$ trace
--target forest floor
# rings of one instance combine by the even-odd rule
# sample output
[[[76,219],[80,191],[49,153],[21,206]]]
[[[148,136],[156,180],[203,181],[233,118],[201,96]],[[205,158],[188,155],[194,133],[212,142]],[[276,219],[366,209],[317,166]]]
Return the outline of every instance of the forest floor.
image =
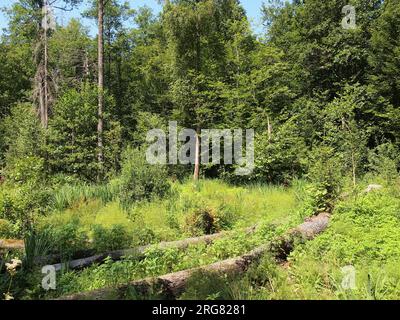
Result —
[[[72,270],[64,269],[57,274],[57,290],[46,293],[38,287],[34,294],[35,298],[52,298],[68,294],[121,285],[134,280],[156,276],[209,264],[241,255],[283,233],[303,220],[298,211],[301,202],[303,182],[298,181],[296,186],[288,188],[279,186],[255,185],[244,187],[233,186],[217,180],[204,180],[195,184],[191,181],[173,183],[171,193],[167,198],[138,202],[128,209],[122,208],[118,200],[102,201],[101,198],[83,197],[76,201],[76,190],[67,188],[59,190],[55,197],[61,208],[68,202],[68,207],[39,218],[35,223],[43,230],[50,230],[57,235],[58,251],[64,253],[63,261],[84,257],[94,254],[152,244],[140,259],[133,254],[115,262],[110,258],[81,270]],[[224,232],[222,237],[211,242],[200,242],[183,249],[174,247],[165,249],[159,248],[158,243],[185,239]],[[37,283],[42,276],[37,269],[30,282]],[[247,230],[252,227],[256,227],[252,233]],[[33,296],[31,291],[25,298]]]
[[[302,222],[310,215],[306,193],[307,184],[299,180],[289,188],[273,186],[253,185],[246,187],[236,187],[214,180],[205,180],[196,184],[175,182],[170,196],[164,199],[139,202],[129,209],[122,209],[117,201],[104,202],[99,199],[82,199],[67,208],[48,215],[36,222],[43,228],[58,230],[60,249],[70,253],[63,261],[85,256],[83,248],[93,254],[151,244],[142,255],[131,254],[116,260],[109,258],[78,270],[64,268],[58,272],[56,289],[46,292],[38,285],[42,276],[39,269],[32,272],[29,287],[20,298],[51,299],[104,288],[117,288],[137,280],[154,277],[208,265],[245,254],[280,237]],[[298,243],[285,262],[277,263],[268,253],[244,274],[230,275],[197,271],[191,276],[183,293],[177,299],[398,299],[400,294],[400,187],[398,183],[387,185],[382,189],[369,193],[362,192],[366,182],[337,203],[327,230],[315,239],[306,243]],[[162,247],[157,244],[223,232],[222,236],[211,241],[199,242],[183,247]],[[123,299],[141,299],[162,298],[161,292],[155,291],[144,296],[129,287],[123,295]],[[343,270],[344,266],[355,272],[345,275]],[[345,286],[344,279],[350,280],[350,287]]]

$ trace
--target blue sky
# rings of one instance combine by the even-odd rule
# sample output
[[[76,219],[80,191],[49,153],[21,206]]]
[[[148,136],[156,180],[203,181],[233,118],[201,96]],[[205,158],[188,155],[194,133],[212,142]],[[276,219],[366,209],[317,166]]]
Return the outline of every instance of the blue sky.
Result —
[[[248,16],[252,23],[254,30],[258,33],[262,33],[261,14],[261,10],[260,10],[262,3],[266,0],[241,0],[242,4],[246,10]],[[72,16],[73,17],[80,18],[80,13],[86,8],[89,1],[83,1],[84,4],[81,5],[76,9],[72,12],[63,12],[58,10],[55,12],[57,19],[58,23],[66,24]],[[160,6],[157,2],[157,0],[129,0],[132,8],[136,8],[140,6],[146,5],[153,8],[154,12],[159,12]],[[7,20],[5,15],[0,11],[0,31],[7,26]],[[0,0],[0,7],[8,7],[17,1],[15,0]],[[95,34],[95,28],[94,23],[90,21],[84,20],[83,23],[89,27],[92,32],[90,33]]]

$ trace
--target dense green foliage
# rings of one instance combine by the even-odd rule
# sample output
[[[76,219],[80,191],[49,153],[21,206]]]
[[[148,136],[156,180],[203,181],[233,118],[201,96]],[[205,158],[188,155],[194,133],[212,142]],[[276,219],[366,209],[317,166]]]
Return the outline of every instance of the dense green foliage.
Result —
[[[397,110],[399,103],[397,77],[399,66],[396,62],[398,51],[396,46],[399,3],[395,1],[353,1],[357,14],[356,30],[346,30],[341,27],[343,1],[299,1],[265,6],[263,10],[268,30],[267,37],[258,38],[253,35],[244,11],[236,0],[205,1],[170,1],[156,18],[147,7],[134,12],[125,4],[115,2],[106,6],[105,72],[107,93],[105,124],[107,128],[105,146],[107,178],[120,169],[120,149],[130,145],[141,146],[148,128],[141,125],[144,112],[147,119],[158,117],[152,124],[164,128],[169,120],[178,120],[180,126],[195,128],[256,128],[256,169],[250,179],[272,182],[287,182],[308,172],[310,153],[321,145],[333,147],[344,175],[359,177],[368,169],[368,151],[386,143],[398,146],[399,118]],[[6,85],[2,86],[1,129],[5,134],[1,141],[3,164],[7,157],[18,157],[29,152],[44,158],[46,172],[50,174],[62,173],[93,181],[99,178],[96,154],[96,91],[90,83],[95,80],[95,43],[78,21],[72,20],[66,27],[58,26],[50,37],[50,67],[59,74],[54,79],[56,90],[48,131],[38,136],[32,135],[33,124],[16,134],[11,123],[27,122],[17,110],[12,113],[14,103],[29,100],[30,81],[15,82],[12,89],[21,93],[11,95]],[[34,42],[32,24],[16,29],[19,22],[35,12],[22,1],[9,9],[10,27],[2,39],[2,45],[10,47],[5,58],[7,67],[29,54],[30,44]],[[6,79],[26,79],[32,76],[32,67],[26,68],[6,68],[2,74]],[[230,165],[214,167],[205,166],[202,174],[234,179]],[[122,22],[132,18],[136,25],[128,30]],[[95,5],[84,15],[96,17]],[[29,150],[29,143],[34,143],[35,150]],[[17,144],[18,140],[23,140],[25,145]]]
[[[217,274],[203,274],[194,276],[182,298],[189,299],[335,299],[397,300],[399,296],[400,277],[399,268],[399,201],[398,184],[375,193],[354,197],[340,202],[335,210],[332,221],[328,230],[314,241],[301,245],[290,255],[288,265],[283,268],[277,265],[268,257],[264,258],[259,264],[254,266],[244,277],[226,279]],[[351,266],[355,268],[355,288],[345,290],[342,286],[343,276],[342,267]]]
[[[215,275],[195,275],[182,298],[363,298],[389,299],[399,297],[398,250],[398,177],[400,162],[400,0],[321,0],[272,1],[262,7],[266,34],[256,36],[239,0],[172,0],[164,2],[159,16],[146,6],[132,11],[126,2],[114,0],[106,2],[104,16],[104,65],[105,91],[98,91],[97,40],[77,19],[43,33],[41,0],[18,0],[6,9],[9,24],[0,38],[0,237],[26,239],[26,254],[16,253],[22,260],[22,272],[4,272],[3,261],[11,258],[5,253],[0,261],[0,291],[18,298],[46,297],[122,283],[130,280],[198,266],[244,253],[313,214],[326,211],[335,213],[329,231],[313,242],[299,247],[291,255],[286,269],[274,265],[268,257],[241,279],[222,279]],[[178,121],[178,128],[207,129],[255,129],[255,168],[249,176],[235,176],[235,164],[200,165],[200,176],[205,181],[187,182],[194,169],[189,165],[150,165],[146,159],[146,135],[150,129],[167,129],[170,121]],[[79,257],[86,251],[99,252],[218,232],[235,229],[235,235],[208,246],[189,247],[188,251],[150,249],[142,261],[130,256],[116,263],[110,260],[79,272],[64,270],[55,294],[44,293],[33,269],[35,257],[47,254],[58,255],[61,260]],[[354,291],[342,292],[339,285],[340,267],[352,263],[360,272],[360,283]],[[357,21],[354,29],[342,28],[342,8],[349,3],[355,7]],[[383,185],[382,191],[371,194],[361,193],[360,188],[366,180]],[[98,0],[93,0],[83,16],[97,21]],[[258,223],[262,224],[261,231],[247,238],[240,229]],[[49,109],[48,122],[42,123],[43,86]],[[104,114],[98,112],[99,96],[104,96]],[[77,5],[77,0],[58,0],[65,5]],[[387,272],[388,278],[380,278],[379,266]],[[99,119],[105,123],[100,134]],[[198,277],[206,277],[202,287]]]

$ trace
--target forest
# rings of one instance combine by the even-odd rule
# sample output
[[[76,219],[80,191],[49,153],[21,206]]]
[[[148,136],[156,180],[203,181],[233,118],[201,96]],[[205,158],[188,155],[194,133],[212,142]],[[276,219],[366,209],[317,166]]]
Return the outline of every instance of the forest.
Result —
[[[7,25],[0,37],[0,300],[394,300],[400,297],[400,0],[266,0],[260,9],[264,32],[256,32],[243,6],[243,0],[160,0],[161,11],[156,13],[148,6],[134,8],[123,0],[16,0],[2,9],[7,18]],[[84,1],[88,6],[80,15],[95,24],[95,35],[79,18],[60,25],[54,12],[76,10]],[[149,137],[153,131],[166,145],[161,154],[170,160],[150,163],[148,155],[155,142]],[[224,133],[216,143],[206,140],[207,129]],[[235,161],[228,161],[231,132],[235,141]],[[220,161],[209,161],[218,148],[224,156]],[[237,151],[236,140],[245,143]]]

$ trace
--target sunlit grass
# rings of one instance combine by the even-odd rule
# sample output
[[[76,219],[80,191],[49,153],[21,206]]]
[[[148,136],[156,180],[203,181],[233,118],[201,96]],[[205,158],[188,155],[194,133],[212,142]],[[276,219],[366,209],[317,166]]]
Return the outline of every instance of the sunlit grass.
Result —
[[[279,234],[288,228],[290,223],[298,223],[297,210],[302,201],[298,194],[299,189],[265,185],[233,186],[219,180],[203,180],[196,183],[190,181],[173,183],[171,194],[165,198],[139,202],[127,210],[122,209],[117,198],[105,204],[100,199],[90,200],[82,198],[74,203],[67,209],[56,212],[41,220],[41,225],[51,224],[56,227],[67,223],[73,219],[78,219],[82,229],[86,231],[89,236],[94,225],[100,225],[106,228],[110,228],[114,225],[123,225],[127,231],[133,233],[140,229],[150,229],[155,235],[154,242],[163,240],[168,241],[190,237],[185,226],[187,216],[197,209],[202,208],[211,208],[215,212],[222,213],[233,221],[228,228],[238,231],[238,236],[232,236],[217,241],[211,246],[200,245],[192,247],[185,251],[174,249],[163,251],[154,250],[149,252],[147,257],[141,262],[130,260],[106,264],[98,267],[94,266],[82,272],[68,273],[62,276],[63,287],[61,292],[77,292],[125,282],[143,277],[158,275],[211,263],[245,253],[268,240],[274,234]],[[252,236],[244,235],[243,228],[255,225],[267,226]],[[271,227],[271,223],[279,228]]]
[[[218,180],[203,180],[196,183],[189,181],[181,183],[177,182],[173,183],[173,189],[169,196],[164,199],[156,199],[150,202],[146,201],[138,202],[128,210],[124,210],[119,204],[118,199],[107,195],[103,198],[94,197],[95,192],[90,192],[80,186],[75,190],[71,187],[59,192],[65,199],[60,202],[64,203],[70,203],[67,209],[57,211],[41,219],[38,224],[42,226],[50,225],[54,227],[62,226],[73,220],[78,220],[82,230],[89,234],[95,224],[108,228],[117,225],[123,225],[129,232],[133,232],[139,228],[147,228],[152,230],[159,240],[173,240],[188,237],[185,227],[186,217],[198,208],[211,208],[215,211],[223,213],[232,218],[232,228],[242,228],[254,225],[261,221],[283,223],[287,221],[299,203],[293,188],[286,188],[278,186],[258,185],[252,185],[245,187],[233,186]],[[104,198],[115,199],[104,203]]]
[[[366,194],[362,192],[347,198],[338,203],[333,213],[329,228],[317,238],[302,245],[297,246],[289,257],[289,261],[284,267],[266,260],[254,268],[242,278],[232,282],[222,291],[227,292],[236,288],[245,288],[246,293],[244,299],[267,299],[278,300],[282,299],[317,300],[335,299],[378,300],[391,300],[400,298],[400,217],[399,213],[400,205],[400,199],[397,185],[385,186],[382,190]],[[355,268],[355,287],[346,289],[341,285],[344,278],[342,268],[346,266],[351,266]],[[201,289],[204,295],[213,295],[199,284],[193,283],[194,288],[188,288],[188,292],[183,298],[193,298],[194,293]],[[243,298],[243,290],[233,295],[228,295],[223,298],[230,299]],[[365,182],[356,188],[365,190]]]

